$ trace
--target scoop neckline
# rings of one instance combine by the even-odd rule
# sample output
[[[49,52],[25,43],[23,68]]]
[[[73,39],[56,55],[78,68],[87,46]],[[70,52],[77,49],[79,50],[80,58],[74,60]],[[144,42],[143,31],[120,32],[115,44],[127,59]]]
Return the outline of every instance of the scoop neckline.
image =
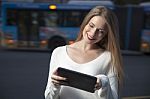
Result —
[[[95,58],[90,61],[83,63],[79,63],[75,61],[68,55],[67,48],[68,45],[66,45],[65,48],[65,53],[68,59],[73,63],[77,65],[82,65],[89,64],[97,60],[103,56],[106,51],[105,51],[99,55],[99,56]]]

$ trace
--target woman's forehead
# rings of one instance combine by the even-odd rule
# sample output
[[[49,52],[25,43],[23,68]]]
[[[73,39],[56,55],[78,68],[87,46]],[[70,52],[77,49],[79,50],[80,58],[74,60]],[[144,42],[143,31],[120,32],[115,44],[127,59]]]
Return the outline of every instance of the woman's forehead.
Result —
[[[96,16],[92,17],[89,21],[89,23],[91,23],[95,25],[96,26],[101,26],[99,27],[104,26],[106,25],[106,23],[105,19],[101,16]]]

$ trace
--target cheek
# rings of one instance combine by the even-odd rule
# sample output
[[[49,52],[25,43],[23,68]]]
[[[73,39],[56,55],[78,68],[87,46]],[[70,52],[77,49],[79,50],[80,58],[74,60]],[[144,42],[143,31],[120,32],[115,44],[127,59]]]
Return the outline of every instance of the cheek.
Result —
[[[96,37],[102,38],[103,34],[102,33],[100,33],[96,35],[98,36]]]
[[[86,25],[83,31],[83,36],[87,34],[88,29]]]
[[[103,34],[99,34],[98,36],[97,34],[97,41],[99,41],[103,39],[104,35]]]
[[[105,37],[107,35],[105,33],[101,33],[98,35],[101,39]]]

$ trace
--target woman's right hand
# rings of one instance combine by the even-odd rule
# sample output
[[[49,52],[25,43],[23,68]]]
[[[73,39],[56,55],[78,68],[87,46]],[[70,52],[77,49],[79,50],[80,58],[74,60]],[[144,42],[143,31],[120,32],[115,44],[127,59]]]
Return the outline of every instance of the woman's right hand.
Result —
[[[57,70],[55,70],[52,74],[51,79],[53,84],[57,86],[60,85],[68,85],[67,80],[68,79],[57,75]]]

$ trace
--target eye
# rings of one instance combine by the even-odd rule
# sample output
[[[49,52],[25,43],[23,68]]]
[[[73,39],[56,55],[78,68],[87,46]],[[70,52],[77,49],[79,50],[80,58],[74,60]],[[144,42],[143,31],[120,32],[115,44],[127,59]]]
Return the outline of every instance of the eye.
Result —
[[[88,25],[92,28],[94,28],[94,25],[90,24]]]
[[[104,34],[106,33],[105,30],[101,29],[99,29],[99,33]]]

